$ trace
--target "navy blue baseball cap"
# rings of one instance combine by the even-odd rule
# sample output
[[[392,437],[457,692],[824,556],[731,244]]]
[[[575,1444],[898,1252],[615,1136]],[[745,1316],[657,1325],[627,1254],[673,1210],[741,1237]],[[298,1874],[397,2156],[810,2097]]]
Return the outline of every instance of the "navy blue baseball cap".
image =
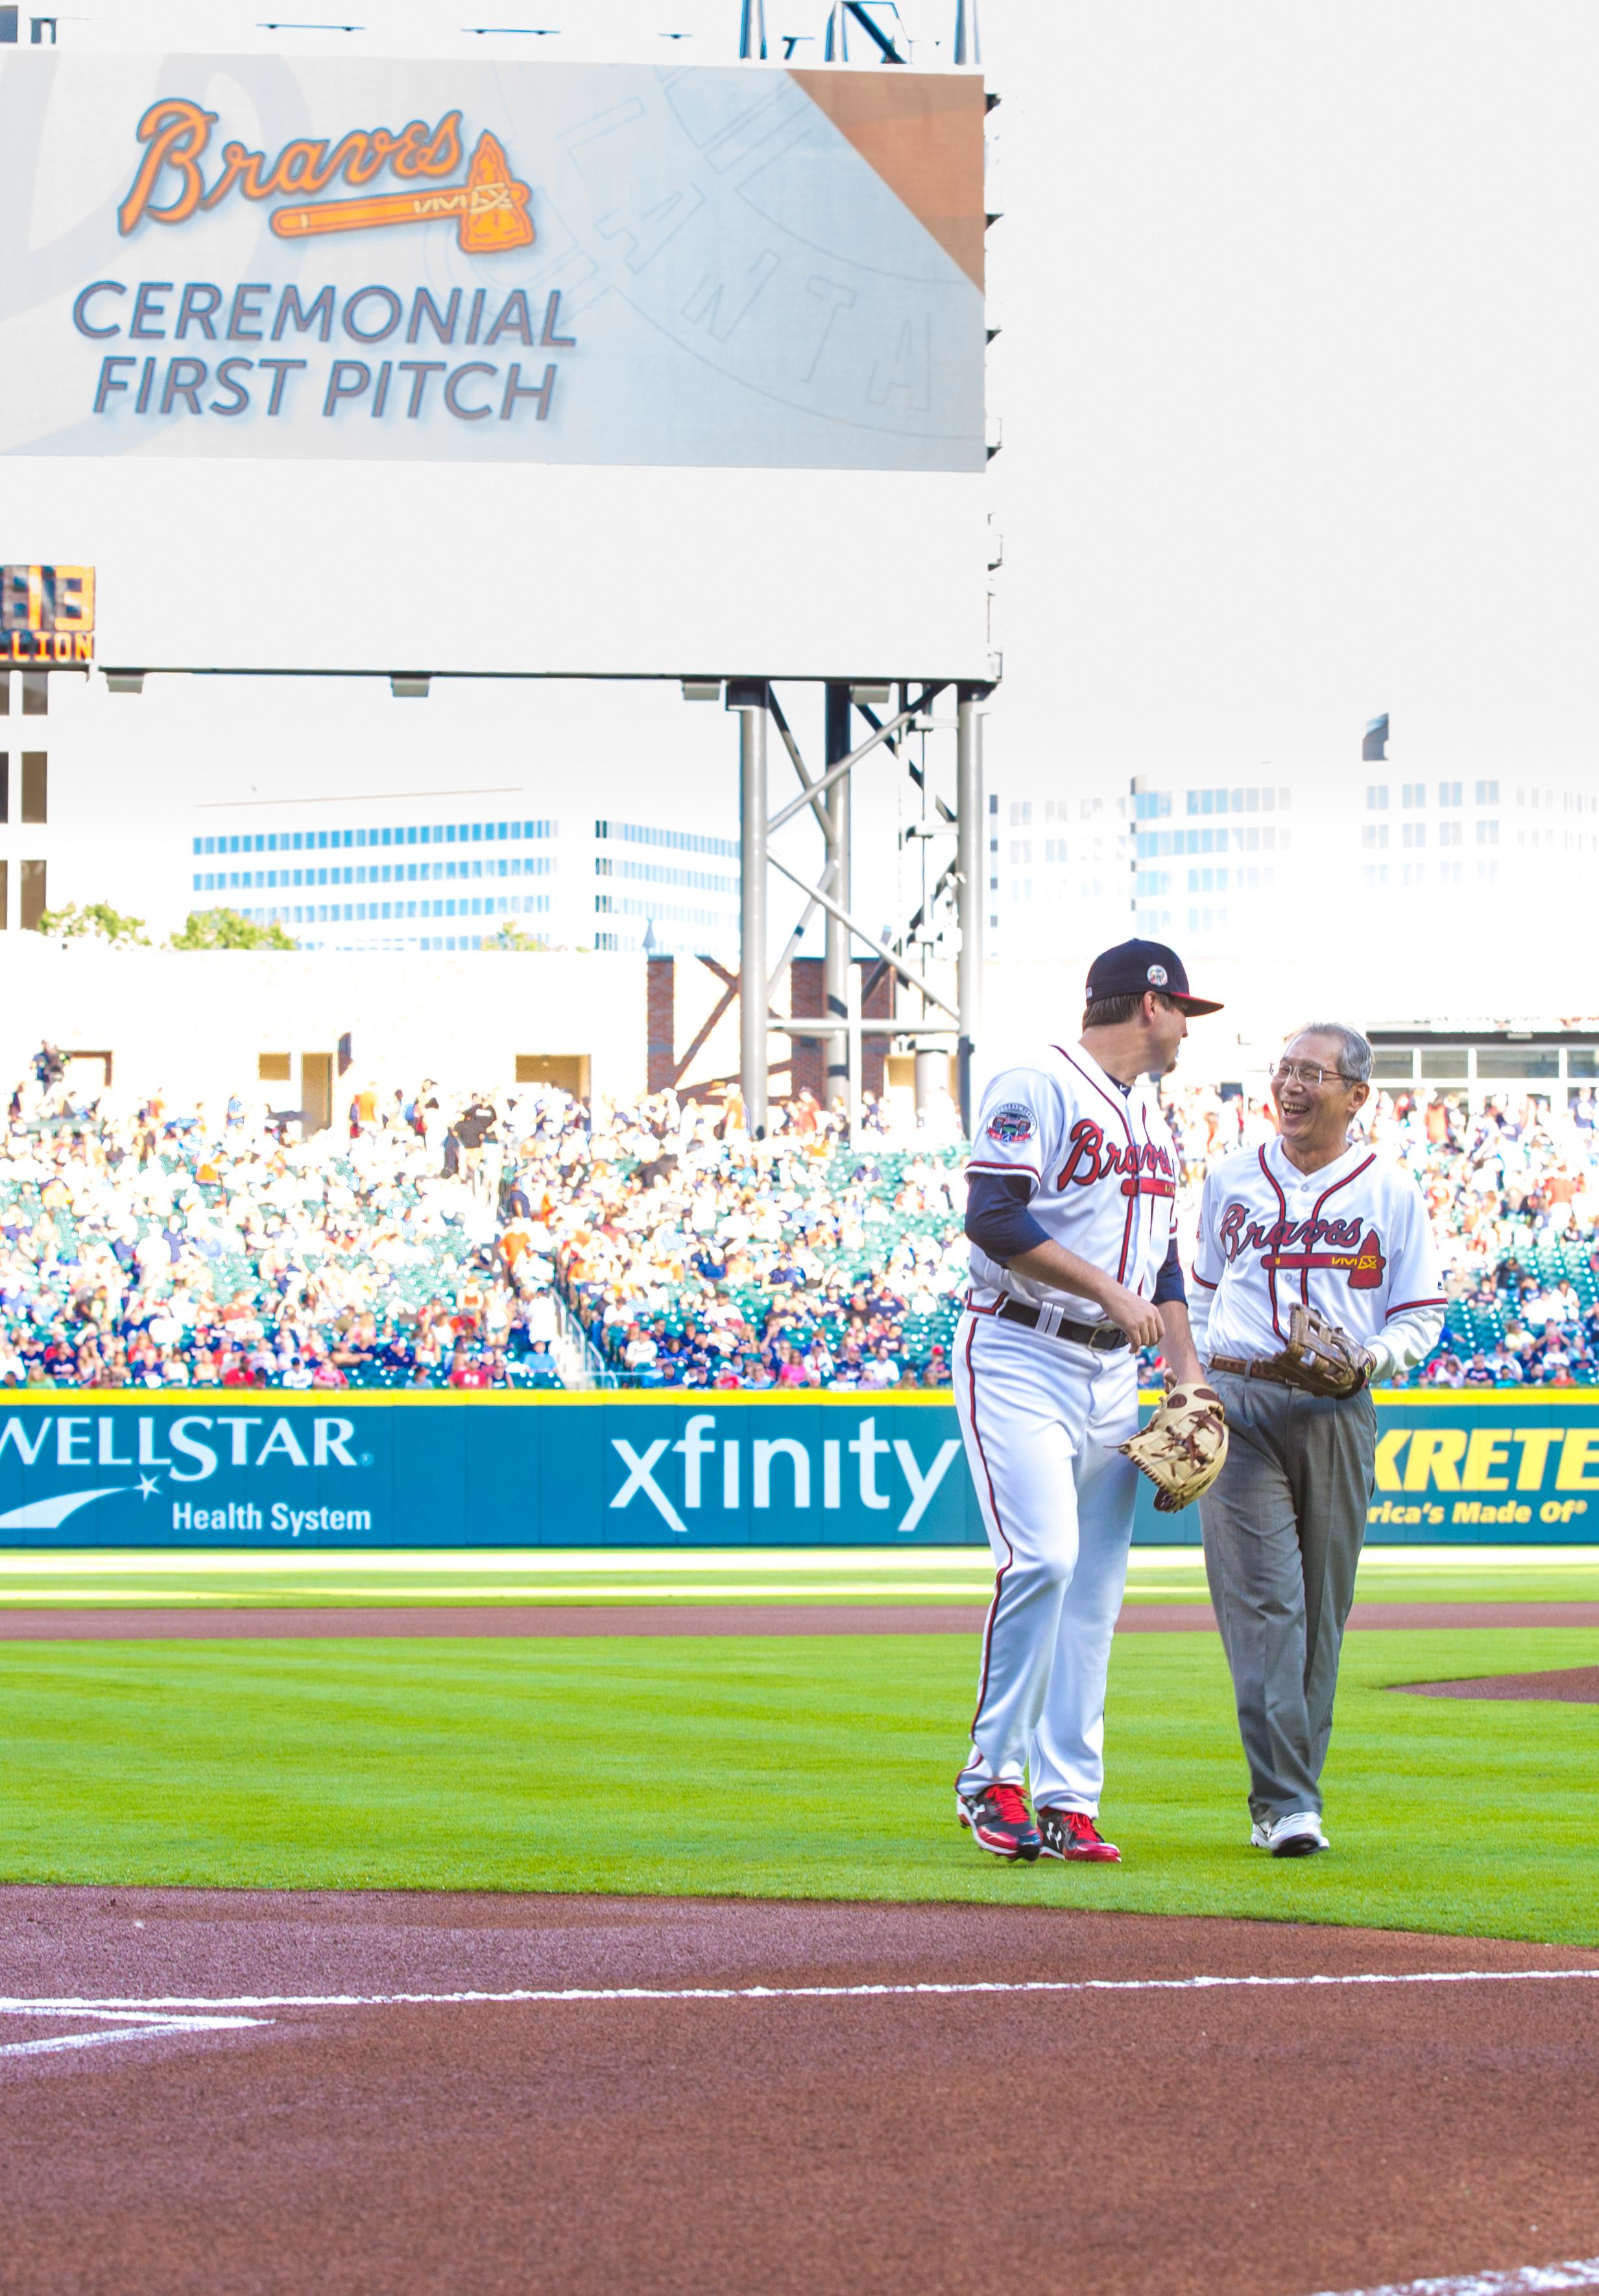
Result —
[[[1221,1002],[1196,996],[1190,990],[1185,968],[1173,949],[1153,941],[1134,939],[1105,951],[1094,960],[1089,972],[1085,998],[1091,1004],[1107,999],[1155,990],[1168,997],[1187,1016],[1208,1014],[1223,1009]]]

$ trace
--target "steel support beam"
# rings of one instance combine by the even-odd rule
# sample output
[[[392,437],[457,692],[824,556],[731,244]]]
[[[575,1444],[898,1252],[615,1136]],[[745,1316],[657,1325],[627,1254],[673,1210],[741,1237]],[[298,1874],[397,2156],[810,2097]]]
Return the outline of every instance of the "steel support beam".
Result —
[[[980,703],[985,689],[963,685],[958,690],[956,752],[957,878],[956,904],[959,937],[956,1002],[960,1032],[958,1049],[958,1096],[963,1131],[969,1139],[975,1111],[972,1103],[972,1054],[981,1025],[982,931],[986,889],[987,840],[983,791]]]
[[[919,713],[914,708],[906,709],[874,729],[870,737],[831,767],[817,781],[808,783],[804,792],[772,815],[768,826],[774,832],[824,795],[879,745],[890,741]]]
[[[860,1025],[864,1035],[890,1037],[952,1039],[958,1037],[958,1025],[953,1022],[933,1022],[892,1018],[864,1018]],[[773,1032],[806,1038],[835,1034],[849,1028],[849,1019],[836,1020],[821,1016],[802,1016],[790,1019],[769,1017],[768,1027]]]
[[[914,1053],[914,1103],[917,1116],[925,1116],[933,1105],[938,1095],[947,1091],[949,1078],[949,1056],[947,1049],[918,1044]]]
[[[807,881],[773,855],[767,856],[769,865],[808,895],[831,917],[836,917],[850,935],[912,987],[919,990],[932,1004],[959,1021],[958,1011],[941,996],[915,968],[866,931],[818,888],[808,884]],[[857,969],[851,965],[847,979],[853,976]]]
[[[846,1028],[844,1038],[848,1067],[845,1095],[846,1133],[852,1144],[858,1137],[861,1125],[863,1074],[862,980],[860,968],[852,964],[849,966],[845,981]]]
[[[851,778],[847,769],[833,784],[826,800],[827,826],[824,840],[827,871],[822,883],[846,912],[851,904]],[[850,939],[848,925],[829,913],[825,926],[823,1012],[840,1021],[846,1015],[846,986],[850,963]],[[824,690],[824,773],[848,760],[850,751],[850,701],[848,685],[829,683]],[[848,1046],[842,1033],[832,1036],[827,1050],[824,1104],[831,1106],[836,1098],[848,1098]]]
[[[765,1137],[768,1123],[767,890],[768,852],[766,688],[749,689],[760,699],[738,701],[741,772],[741,955],[740,975],[741,1081],[749,1134],[753,1138]]]
[[[819,904],[814,894],[808,901],[800,919],[771,972],[768,983],[768,1005],[775,1001],[782,986],[783,976],[797,952]],[[830,862],[821,880],[820,890],[827,894],[833,890],[833,867]],[[832,922],[828,920],[829,931]]]
[[[825,839],[830,834],[830,821],[825,798],[816,793],[775,690],[768,685],[768,713],[787,750],[800,783]]]

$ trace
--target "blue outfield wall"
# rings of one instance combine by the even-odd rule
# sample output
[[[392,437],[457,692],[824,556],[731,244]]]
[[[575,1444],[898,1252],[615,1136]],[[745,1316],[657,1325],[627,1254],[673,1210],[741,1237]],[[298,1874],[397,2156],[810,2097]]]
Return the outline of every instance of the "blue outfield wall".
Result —
[[[271,1390],[135,1394],[37,1390],[0,1403],[0,1545],[8,1547],[680,1547],[983,1544],[984,1534],[947,1393],[863,1397],[859,1394],[299,1395]],[[1599,1533],[1599,1393],[1507,1390],[1485,1395],[1379,1393],[1379,1461],[1369,1534],[1374,1542],[1591,1542]],[[1198,1510],[1162,1518],[1142,1483],[1136,1538],[1145,1544],[1198,1543]]]

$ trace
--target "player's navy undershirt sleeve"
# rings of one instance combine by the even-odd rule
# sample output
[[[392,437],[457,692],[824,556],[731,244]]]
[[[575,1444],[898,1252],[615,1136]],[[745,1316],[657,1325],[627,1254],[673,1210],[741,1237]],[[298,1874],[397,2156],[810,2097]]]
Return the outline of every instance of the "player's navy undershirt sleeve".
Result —
[[[1026,1209],[1033,1187],[1028,1175],[970,1174],[964,1233],[990,1259],[1004,1265],[1049,1240],[1047,1232]]]
[[[1157,1275],[1153,1293],[1153,1303],[1158,1306],[1171,1301],[1187,1302],[1185,1284],[1175,1237],[1168,1246],[1168,1251]]]

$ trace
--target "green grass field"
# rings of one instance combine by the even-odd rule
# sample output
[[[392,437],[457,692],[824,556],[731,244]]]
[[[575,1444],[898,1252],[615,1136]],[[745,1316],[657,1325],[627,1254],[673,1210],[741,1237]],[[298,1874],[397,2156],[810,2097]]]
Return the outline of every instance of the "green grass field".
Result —
[[[0,1609],[121,1603],[162,1606],[325,1606],[434,1603],[739,1602],[986,1602],[993,1581],[987,1548],[876,1549],[520,1550],[426,1553],[103,1551],[0,1552]],[[1366,1601],[1599,1600],[1599,1547],[1370,1546],[1362,1558],[1358,1595]],[[1205,1594],[1202,1560],[1197,1547],[1136,1547],[1129,1573],[1128,1600],[1137,1602],[1201,1601]]]
[[[1329,1857],[1274,1863],[1248,1849],[1242,1769],[1219,1646],[1210,1635],[1122,1636],[1116,1645],[1109,1712],[1111,1782],[1103,1819],[1127,1856],[1122,1868],[998,1867],[957,1833],[950,1790],[972,1694],[974,1648],[964,1636],[0,1644],[0,1877],[6,1881],[322,1887],[420,1886],[1010,1902],[1350,1923],[1599,1945],[1598,1708],[1409,1699],[1384,1687],[1404,1680],[1592,1663],[1593,1633],[1504,1629],[1355,1634],[1348,1643],[1328,1786]]]

